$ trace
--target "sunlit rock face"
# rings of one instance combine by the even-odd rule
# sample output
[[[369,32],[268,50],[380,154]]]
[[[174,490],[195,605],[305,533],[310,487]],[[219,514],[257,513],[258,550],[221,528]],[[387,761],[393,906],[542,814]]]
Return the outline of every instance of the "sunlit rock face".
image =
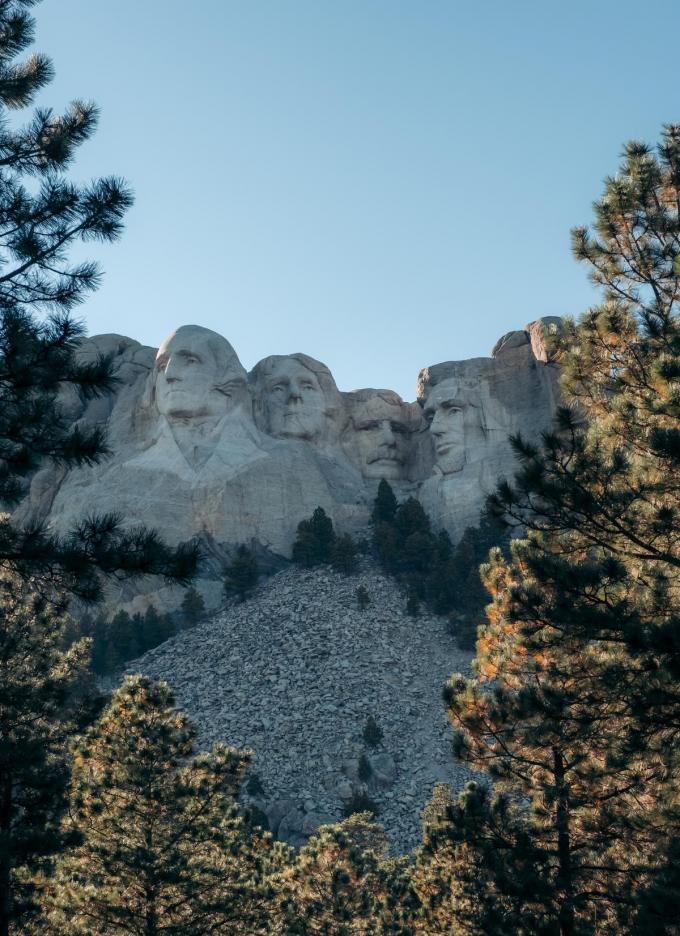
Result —
[[[558,368],[551,347],[560,319],[543,319],[502,337],[489,358],[447,362],[422,369],[417,380],[417,402],[407,403],[391,390],[367,389],[340,393],[327,366],[305,354],[267,356],[247,375],[232,345],[220,334],[197,325],[180,326],[156,350],[115,334],[85,340],[78,353],[86,360],[101,354],[112,355],[120,381],[113,396],[84,403],[75,394],[63,395],[64,413],[74,422],[105,427],[112,454],[99,465],[72,470],[48,467],[34,475],[29,496],[15,514],[20,522],[46,521],[54,531],[66,532],[87,513],[117,512],[130,524],[143,523],[156,529],[170,544],[197,537],[203,542],[206,559],[200,584],[210,606],[220,601],[223,566],[238,544],[247,543],[273,565],[289,556],[298,523],[322,505],[341,532],[365,531],[379,479],[389,479],[399,497],[418,496],[436,523],[457,539],[468,524],[475,523],[486,496],[493,490],[500,475],[511,475],[515,464],[508,437],[518,431],[529,437],[548,427],[556,408]],[[170,609],[181,600],[181,591],[149,582],[110,588],[109,604],[136,610],[152,600]]]
[[[559,320],[553,318],[532,323],[523,330],[509,333],[494,348],[493,357],[438,364],[422,370],[418,376],[417,393],[427,427],[432,464],[430,477],[423,479],[419,497],[437,525],[445,527],[454,539],[459,538],[467,525],[475,523],[486,498],[495,488],[500,477],[510,477],[517,468],[509,438],[519,432],[531,439],[550,427],[558,402],[558,369],[548,350],[551,329],[557,329]],[[535,348],[540,348],[543,359],[537,358]]]

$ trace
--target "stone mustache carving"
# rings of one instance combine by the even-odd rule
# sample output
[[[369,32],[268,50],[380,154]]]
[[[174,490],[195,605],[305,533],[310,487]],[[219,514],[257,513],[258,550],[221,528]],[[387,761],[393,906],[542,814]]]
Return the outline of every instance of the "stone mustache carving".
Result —
[[[477,515],[499,476],[515,470],[508,438],[511,433],[535,434],[550,425],[557,403],[557,367],[550,354],[550,334],[559,328],[559,319],[542,319],[500,339],[489,358],[438,364],[419,372],[416,402],[408,403],[391,390],[369,389],[340,393],[328,367],[303,353],[267,356],[247,374],[231,344],[221,335],[197,325],[180,326],[155,350],[116,335],[97,336],[82,343],[81,355],[113,354],[121,382],[114,398],[85,405],[73,397],[64,400],[65,411],[76,422],[105,424],[113,455],[103,463],[64,474],[49,468],[35,476],[29,496],[16,513],[19,520],[45,519],[56,530],[66,531],[83,513],[113,511],[156,528],[170,542],[202,537],[208,558],[202,590],[212,605],[219,601],[222,567],[236,544],[245,542],[269,556],[288,556],[298,522],[320,505],[332,516],[339,530],[357,532],[366,526],[379,479],[388,479],[400,496],[418,496],[435,521],[456,540]],[[153,599],[172,608],[181,598],[181,591],[160,589],[157,583],[144,594],[128,585],[110,601],[136,609]]]

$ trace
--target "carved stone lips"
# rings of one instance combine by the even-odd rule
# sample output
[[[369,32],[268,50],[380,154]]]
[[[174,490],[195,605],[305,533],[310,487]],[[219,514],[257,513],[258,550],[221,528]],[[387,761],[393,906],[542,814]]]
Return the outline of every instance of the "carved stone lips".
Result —
[[[455,443],[448,441],[443,441],[435,445],[435,450],[438,455],[443,455],[448,453],[455,445]]]

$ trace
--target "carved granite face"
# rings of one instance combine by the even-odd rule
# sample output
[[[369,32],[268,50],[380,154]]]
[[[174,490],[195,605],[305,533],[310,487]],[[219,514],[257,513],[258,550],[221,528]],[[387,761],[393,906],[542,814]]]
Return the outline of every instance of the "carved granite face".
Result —
[[[162,343],[156,356],[154,393],[158,411],[170,421],[203,423],[218,420],[227,412],[243,401],[247,395],[245,372],[229,342],[218,334],[202,327],[190,325],[179,328]]]
[[[461,471],[466,462],[465,439],[466,414],[471,404],[469,392],[459,380],[452,378],[438,383],[428,393],[424,403],[423,411],[432,438],[435,455],[435,467],[445,475]]]
[[[304,355],[267,357],[255,367],[252,375],[257,385],[258,405],[257,409],[264,431],[277,438],[288,439],[298,439],[318,443],[338,436],[337,421],[340,404],[340,397],[330,372],[325,366]]]
[[[408,457],[408,445],[412,426],[408,408],[397,394],[390,391],[377,391],[370,394],[361,391],[349,395],[351,433],[347,445],[365,477],[390,480],[398,480],[405,477],[405,468]]]

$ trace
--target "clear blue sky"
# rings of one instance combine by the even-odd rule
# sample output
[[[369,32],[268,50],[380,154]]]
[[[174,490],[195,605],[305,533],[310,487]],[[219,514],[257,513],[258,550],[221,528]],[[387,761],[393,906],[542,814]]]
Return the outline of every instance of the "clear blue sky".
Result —
[[[178,324],[201,323],[228,336],[248,369],[265,354],[303,351],[329,364],[341,389],[389,386],[411,400],[418,368],[440,361],[487,354],[499,335],[544,314],[577,314],[595,300],[584,271],[570,258],[569,229],[588,221],[604,175],[615,171],[622,143],[631,136],[656,141],[661,123],[680,120],[679,2],[659,0],[647,9],[629,0],[570,1],[444,0],[155,0],[46,0],[37,7],[37,47],[52,56],[58,75],[38,103],[59,107],[74,97],[93,98],[103,110],[100,130],[82,149],[73,174],[79,179],[111,173],[126,176],[137,194],[123,240],[99,253],[106,275],[102,288],[82,309],[91,333],[116,331],[155,345]]]

